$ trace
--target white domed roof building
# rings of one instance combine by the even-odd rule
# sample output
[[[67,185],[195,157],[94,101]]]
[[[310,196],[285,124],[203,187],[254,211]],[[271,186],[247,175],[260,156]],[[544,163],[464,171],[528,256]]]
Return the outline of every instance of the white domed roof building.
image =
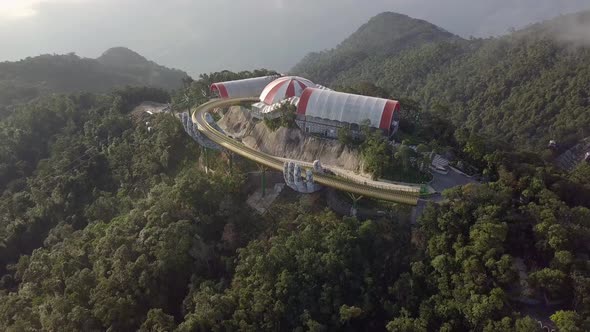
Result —
[[[222,99],[233,98],[242,98],[258,96],[269,83],[280,76],[266,76],[230,81],[213,83],[210,87],[211,94]]]
[[[398,129],[401,107],[398,101],[386,99],[346,93],[337,92],[316,84],[309,80],[298,76],[267,76],[256,78],[217,83],[211,84],[211,92],[223,98],[254,97],[258,95],[260,101],[252,105],[251,115],[256,118],[275,118],[281,116],[281,112],[276,110],[287,103],[297,107],[295,123],[305,132],[329,137],[336,138],[339,128],[349,128],[354,135],[359,135],[362,124],[367,123],[371,127],[380,130],[387,136],[393,135]]]
[[[296,105],[304,90],[309,87],[319,87],[308,79],[296,76],[284,76],[274,80],[265,87],[259,96],[260,102],[253,104],[253,116],[259,118],[272,118],[280,116],[279,112],[273,112],[286,103]]]
[[[347,127],[354,133],[358,133],[362,124],[366,122],[370,127],[378,129],[388,136],[396,132],[399,124],[399,114],[401,107],[398,101],[381,98],[352,94],[314,88],[306,88],[297,103],[297,125],[306,132],[335,138],[339,128]]]
[[[286,76],[274,80],[265,87],[260,96],[260,101],[268,105],[271,105],[293,97],[300,97],[304,90],[308,87],[316,87],[314,83],[307,79],[295,76]]]

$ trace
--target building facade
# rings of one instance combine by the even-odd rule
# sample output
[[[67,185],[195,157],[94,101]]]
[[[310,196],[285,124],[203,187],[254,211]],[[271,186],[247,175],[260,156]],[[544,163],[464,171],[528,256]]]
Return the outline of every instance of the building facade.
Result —
[[[339,128],[348,127],[354,135],[359,135],[362,124],[367,124],[371,127],[381,130],[385,135],[390,136],[396,132],[399,124],[399,114],[401,107],[398,101],[339,92],[314,88],[305,88],[297,104],[297,112],[296,123],[305,133],[316,134],[333,138],[337,137]]]

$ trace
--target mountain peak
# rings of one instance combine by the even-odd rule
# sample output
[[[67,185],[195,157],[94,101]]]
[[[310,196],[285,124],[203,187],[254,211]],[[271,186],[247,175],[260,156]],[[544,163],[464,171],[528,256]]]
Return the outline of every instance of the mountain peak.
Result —
[[[136,65],[145,64],[149,62],[147,59],[136,52],[125,47],[113,47],[104,52],[97,60],[104,65],[121,67],[124,66],[131,66]]]
[[[337,47],[347,51],[362,51],[377,54],[393,54],[397,53],[401,50],[418,46],[422,44],[447,40],[459,39],[461,38],[435,25],[423,20],[413,18],[406,15],[393,12],[383,12],[371,18],[367,23],[363,25],[354,33]]]
[[[291,73],[306,77],[322,84],[330,84],[340,75],[360,63],[370,58],[389,57],[397,55],[407,50],[422,47],[428,44],[457,41],[463,39],[435,25],[423,20],[412,18],[406,15],[392,12],[384,12],[373,17],[335,48],[327,51],[310,53],[291,69]]]

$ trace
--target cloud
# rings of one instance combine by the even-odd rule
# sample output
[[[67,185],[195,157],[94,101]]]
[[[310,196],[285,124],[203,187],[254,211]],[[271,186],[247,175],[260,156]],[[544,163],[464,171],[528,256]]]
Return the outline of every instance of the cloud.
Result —
[[[0,0],[0,18],[12,20],[22,19],[32,17],[38,14],[39,8],[43,3],[76,3],[83,2],[86,0]]]
[[[552,34],[559,40],[579,46],[590,46],[590,12],[578,15],[569,15],[549,22],[550,32]]]
[[[1,2],[0,3],[0,17],[7,19],[16,19],[28,17],[32,16],[36,13],[33,7],[35,1],[12,1],[6,0]]]

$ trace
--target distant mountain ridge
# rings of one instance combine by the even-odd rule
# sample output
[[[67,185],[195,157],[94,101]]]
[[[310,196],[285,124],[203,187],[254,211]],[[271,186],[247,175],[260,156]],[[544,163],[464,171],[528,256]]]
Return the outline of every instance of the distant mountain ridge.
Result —
[[[182,80],[189,76],[186,72],[161,66],[149,60],[135,52],[123,47],[117,47],[105,51],[98,59],[82,58],[73,53],[62,55],[42,55],[28,58],[14,62],[0,62],[0,108],[15,104],[24,102],[49,93],[96,92],[106,92],[114,88],[128,85],[137,86],[148,86],[166,89],[176,89],[182,87]]]

